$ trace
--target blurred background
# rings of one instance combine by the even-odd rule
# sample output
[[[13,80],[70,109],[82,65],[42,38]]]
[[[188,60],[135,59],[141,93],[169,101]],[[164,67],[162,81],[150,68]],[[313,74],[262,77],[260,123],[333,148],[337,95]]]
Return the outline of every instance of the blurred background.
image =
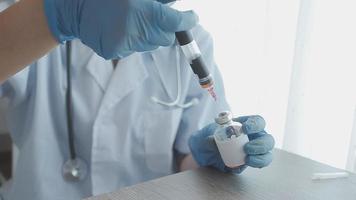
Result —
[[[356,1],[352,0],[223,0],[216,1],[208,0],[184,0],[174,6],[180,9],[193,9],[199,14],[201,23],[211,34],[215,43],[215,58],[224,78],[227,97],[235,116],[257,114],[264,116],[267,122],[267,129],[275,138],[278,147],[327,164],[344,169],[356,171],[356,22]],[[11,160],[11,145],[2,116],[0,114],[0,169],[9,175]]]

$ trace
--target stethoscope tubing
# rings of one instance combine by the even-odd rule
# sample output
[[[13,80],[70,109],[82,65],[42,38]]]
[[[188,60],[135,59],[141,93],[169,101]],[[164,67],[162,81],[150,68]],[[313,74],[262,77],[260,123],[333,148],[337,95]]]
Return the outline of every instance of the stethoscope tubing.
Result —
[[[72,45],[70,41],[69,40],[66,44],[66,63],[67,81],[66,100],[66,116],[67,120],[68,142],[69,147],[70,157],[73,161],[77,157],[75,148],[74,139],[73,117],[72,97],[72,89],[71,70],[71,55]]]

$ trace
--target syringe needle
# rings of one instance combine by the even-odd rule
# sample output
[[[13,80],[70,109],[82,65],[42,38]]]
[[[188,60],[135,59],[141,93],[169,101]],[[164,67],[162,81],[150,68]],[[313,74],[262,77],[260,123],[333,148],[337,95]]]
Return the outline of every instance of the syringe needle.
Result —
[[[214,100],[217,101],[217,97],[213,87],[212,86],[208,88],[207,89],[207,90]]]

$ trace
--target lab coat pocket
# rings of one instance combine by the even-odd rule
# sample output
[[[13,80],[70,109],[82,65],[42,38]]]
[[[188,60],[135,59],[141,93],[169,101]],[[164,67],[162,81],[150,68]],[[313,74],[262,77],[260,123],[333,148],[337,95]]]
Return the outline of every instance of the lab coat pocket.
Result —
[[[164,110],[149,112],[144,113],[145,154],[146,163],[148,168],[152,171],[162,174],[168,174],[172,173],[173,169],[173,145],[175,140],[176,134],[180,119],[180,109],[176,109],[174,110]]]

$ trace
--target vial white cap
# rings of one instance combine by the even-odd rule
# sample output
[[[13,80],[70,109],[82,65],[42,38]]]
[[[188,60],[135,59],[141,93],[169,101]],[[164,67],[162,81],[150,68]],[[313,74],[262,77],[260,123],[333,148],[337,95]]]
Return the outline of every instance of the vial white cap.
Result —
[[[221,125],[227,123],[232,120],[233,117],[231,112],[229,111],[224,111],[220,113],[219,113],[217,118],[215,118],[215,122]]]

